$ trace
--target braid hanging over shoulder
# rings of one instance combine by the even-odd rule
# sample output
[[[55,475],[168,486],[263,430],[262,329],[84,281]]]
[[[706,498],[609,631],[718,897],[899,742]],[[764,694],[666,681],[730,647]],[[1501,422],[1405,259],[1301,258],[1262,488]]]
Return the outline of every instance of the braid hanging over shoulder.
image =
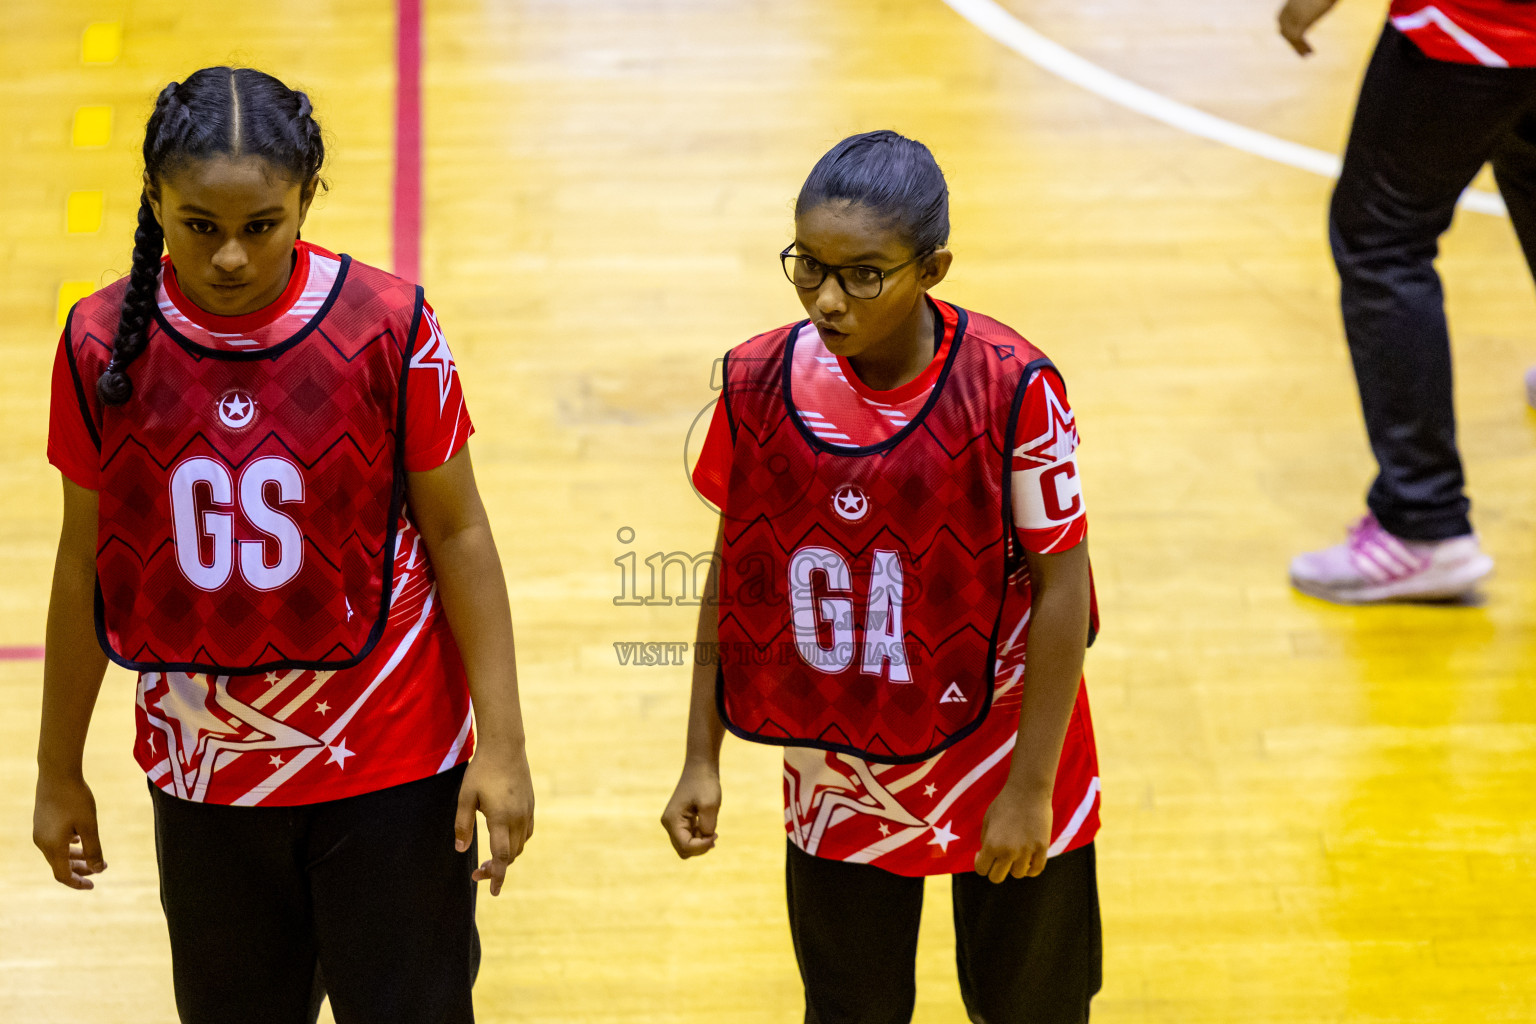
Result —
[[[98,379],[96,386],[98,398],[105,405],[125,404],[133,395],[133,383],[126,370],[148,345],[148,331],[156,300],[159,280],[160,260],[164,242],[163,230],[154,215],[147,195],[142,192],[128,288],[124,296],[109,365]],[[159,94],[147,133],[145,149],[150,150],[178,110],[185,116],[185,108],[177,102],[177,83],[172,82]]]

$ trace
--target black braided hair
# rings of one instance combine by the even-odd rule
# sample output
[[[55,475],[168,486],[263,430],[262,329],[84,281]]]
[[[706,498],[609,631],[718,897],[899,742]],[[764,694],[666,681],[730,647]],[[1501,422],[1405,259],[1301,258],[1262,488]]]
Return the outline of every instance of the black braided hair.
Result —
[[[179,83],[172,82],[161,91],[147,125],[143,148],[146,181],[157,186],[165,174],[189,163],[219,155],[262,157],[275,169],[307,189],[325,184],[318,177],[325,155],[320,127],[313,116],[309,96],[264,73],[246,68],[210,67],[195,72]],[[141,196],[129,284],[124,296],[110,363],[97,382],[97,394],[104,405],[121,405],[133,397],[133,384],[126,370],[145,348],[157,293],[164,233],[153,212],[147,190]]]

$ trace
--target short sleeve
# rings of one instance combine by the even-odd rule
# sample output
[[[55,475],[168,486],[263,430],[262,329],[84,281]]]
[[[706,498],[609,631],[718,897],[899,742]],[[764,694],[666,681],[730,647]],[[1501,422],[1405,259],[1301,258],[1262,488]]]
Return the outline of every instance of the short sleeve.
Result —
[[[406,470],[413,472],[422,472],[442,466],[460,450],[473,432],[455,363],[433,309],[424,304],[409,369],[404,447]]]
[[[693,485],[703,497],[718,507],[723,508],[725,504],[733,449],[728,419],[723,394],[716,403],[701,452],[692,474]]]
[[[1086,514],[1075,452],[1080,442],[1074,414],[1068,403],[1061,380],[1053,371],[1039,370],[1027,386],[1016,431],[1012,467],[1013,517],[1019,539],[1027,550],[1042,554],[1057,553],[1074,547],[1086,537]]]
[[[77,380],[75,368],[70,356],[67,328],[59,343],[52,372],[47,456],[50,463],[72,482],[86,489],[97,490],[100,485],[100,451],[89,417],[87,402],[82,391],[84,384]]]

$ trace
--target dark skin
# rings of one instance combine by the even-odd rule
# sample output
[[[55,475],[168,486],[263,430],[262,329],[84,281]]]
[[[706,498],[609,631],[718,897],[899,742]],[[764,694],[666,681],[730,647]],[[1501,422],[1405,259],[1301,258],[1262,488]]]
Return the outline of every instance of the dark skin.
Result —
[[[1054,554],[1025,553],[1034,589],[1020,722],[1007,780],[985,815],[975,871],[997,884],[1008,877],[1036,876],[1045,868],[1053,821],[1051,800],[1058,762],[1081,678],[1089,616],[1089,560],[1086,541],[1067,551]],[[801,302],[829,350],[845,357],[863,382],[875,390],[893,390],[915,379],[932,360],[934,329],[926,292],[945,277],[953,256],[944,248],[886,278],[881,295],[869,300],[848,298],[831,274],[818,290],[798,289]],[[684,768],[661,821],[677,854],[684,859],[706,853],[715,847],[720,803],[719,753],[724,734],[715,702],[715,665],[695,665]],[[802,213],[796,220],[796,249],[828,265],[867,265],[892,269],[916,255],[890,224],[863,207],[842,202],[825,204]],[[707,581],[696,636],[699,645],[713,645],[718,639],[717,575],[713,567]],[[717,532],[714,566],[721,564],[723,534]]]
[[[145,193],[161,227],[181,291],[200,308],[218,316],[239,316],[259,310],[275,301],[287,286],[294,259],[294,246],[316,192],[318,181],[292,182],[263,158],[217,156],[176,168],[158,181],[145,176]]]
[[[498,896],[508,868],[533,832],[534,799],[521,719],[510,608],[502,568],[466,447],[441,467],[407,475],[407,503],[432,562],[444,608],[464,660],[476,717],[476,749],[461,786],[452,842],[461,850],[469,848],[477,810],[484,816],[491,855],[472,875]],[[64,480],[64,518],[49,605],[33,837],[59,882],[74,889],[94,888],[90,876],[105,870],[94,801],[81,766],[85,740],[107,662],[96,641],[93,616],[98,493]],[[261,159],[220,157],[182,167],[163,182],[145,182],[184,294],[210,313],[232,317],[261,309],[281,294],[291,273],[293,246],[315,190],[286,181]]]
[[[1308,56],[1314,51],[1305,37],[1310,28],[1334,6],[1337,0],[1287,0],[1277,17],[1280,33],[1299,55]]]

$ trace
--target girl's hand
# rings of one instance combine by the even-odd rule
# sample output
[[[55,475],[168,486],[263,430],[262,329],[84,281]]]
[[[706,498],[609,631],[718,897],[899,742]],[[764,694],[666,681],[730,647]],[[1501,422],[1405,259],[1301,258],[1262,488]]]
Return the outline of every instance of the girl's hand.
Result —
[[[1305,35],[1312,25],[1331,9],[1338,0],[1287,0],[1278,17],[1279,28],[1282,35],[1299,55],[1306,56],[1313,52],[1311,45],[1305,40]]]
[[[57,881],[76,890],[90,890],[95,886],[88,876],[100,873],[106,869],[99,839],[96,810],[93,794],[82,778],[62,779],[40,774],[36,789],[33,840],[48,862]]]
[[[461,786],[455,823],[456,848],[463,853],[473,839],[476,808],[485,817],[491,857],[471,874],[475,881],[490,879],[490,895],[499,896],[509,866],[522,851],[534,828],[534,795],[527,760],[523,752],[497,752],[481,747],[470,761]]]
[[[705,766],[689,764],[684,770],[677,786],[660,820],[678,856],[685,859],[706,853],[715,846],[717,839],[716,826],[722,795],[718,771]]]
[[[1045,868],[1053,821],[1050,789],[1026,789],[1010,783],[1005,785],[986,813],[983,824],[981,847],[975,862],[975,872],[999,884],[1010,875],[1017,878],[1038,876]]]

